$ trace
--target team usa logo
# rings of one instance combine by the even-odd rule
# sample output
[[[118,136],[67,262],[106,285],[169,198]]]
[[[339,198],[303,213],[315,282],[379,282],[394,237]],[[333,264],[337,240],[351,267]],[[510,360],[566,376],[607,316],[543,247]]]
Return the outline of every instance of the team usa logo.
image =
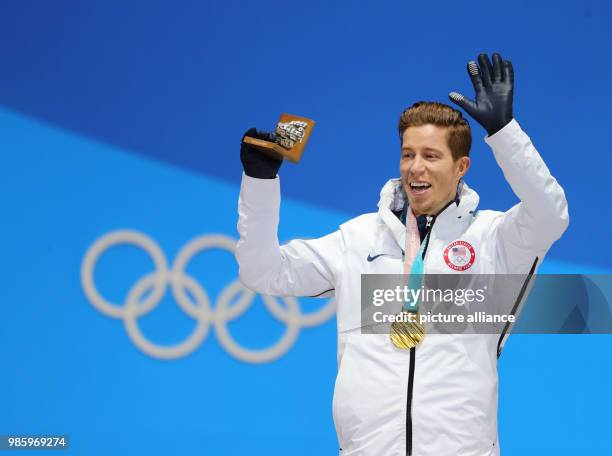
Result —
[[[466,241],[458,240],[448,245],[445,249],[443,254],[446,265],[452,269],[458,271],[463,271],[469,269],[474,264],[476,255],[473,246]]]

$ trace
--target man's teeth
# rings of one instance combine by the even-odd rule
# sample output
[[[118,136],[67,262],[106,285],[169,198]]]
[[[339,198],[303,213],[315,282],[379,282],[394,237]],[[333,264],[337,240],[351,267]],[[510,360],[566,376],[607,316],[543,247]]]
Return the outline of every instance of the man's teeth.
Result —
[[[432,184],[424,183],[411,183],[410,185],[412,189],[419,190],[421,190],[429,188],[431,185]]]

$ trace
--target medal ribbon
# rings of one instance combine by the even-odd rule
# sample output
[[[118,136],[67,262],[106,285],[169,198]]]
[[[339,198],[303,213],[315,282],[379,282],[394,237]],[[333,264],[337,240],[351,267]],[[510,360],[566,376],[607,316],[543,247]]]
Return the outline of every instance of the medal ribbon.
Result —
[[[405,253],[404,270],[404,277],[409,289],[418,289],[421,287],[422,275],[424,271],[423,252],[429,233],[425,237],[421,243],[416,217],[411,208],[408,208],[406,216],[406,228],[407,226]],[[406,301],[403,306],[403,310],[411,312],[418,312],[419,307],[419,303]]]

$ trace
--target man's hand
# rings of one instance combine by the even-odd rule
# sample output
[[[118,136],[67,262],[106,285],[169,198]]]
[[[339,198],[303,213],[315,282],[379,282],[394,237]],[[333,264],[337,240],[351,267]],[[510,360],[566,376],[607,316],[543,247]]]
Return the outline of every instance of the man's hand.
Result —
[[[513,116],[512,108],[513,100],[514,74],[511,61],[503,61],[499,53],[493,53],[493,66],[486,54],[479,54],[478,59],[479,65],[473,61],[468,62],[467,69],[476,93],[476,101],[471,100],[456,92],[450,92],[449,99],[461,107],[485,128],[489,136],[500,130],[512,120]]]
[[[249,144],[241,142],[240,157],[245,174],[251,177],[258,178],[275,179],[283,160],[273,158],[265,154]],[[242,139],[247,136],[271,142],[275,142],[275,134],[263,131],[258,131],[254,127],[245,132]]]

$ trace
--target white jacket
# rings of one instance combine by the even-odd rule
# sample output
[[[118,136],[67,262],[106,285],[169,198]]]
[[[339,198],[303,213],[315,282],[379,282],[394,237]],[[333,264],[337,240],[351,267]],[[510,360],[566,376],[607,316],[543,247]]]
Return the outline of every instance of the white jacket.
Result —
[[[436,455],[498,455],[497,413],[498,393],[497,360],[507,334],[428,334],[420,345],[410,350],[400,350],[393,346],[388,335],[360,334],[361,317],[360,296],[361,274],[401,274],[406,228],[392,212],[401,209],[405,203],[400,179],[390,179],[382,189],[378,212],[361,215],[342,224],[337,231],[315,240],[294,240],[280,247],[277,237],[280,200],[280,179],[254,179],[243,174],[239,202],[238,241],[236,255],[243,284],[257,293],[280,296],[335,296],[337,308],[338,358],[339,367],[333,399],[333,415],[342,456]],[[479,196],[466,185],[462,186],[459,205],[451,204],[438,215],[432,227],[424,261],[425,273],[456,274],[533,274],[552,243],[562,235],[570,220],[563,191],[518,123],[514,120],[495,134],[485,138],[505,176],[520,202],[506,212],[477,210]],[[468,243],[475,253],[473,262],[468,269],[452,268],[444,254],[447,246],[458,240]]]

